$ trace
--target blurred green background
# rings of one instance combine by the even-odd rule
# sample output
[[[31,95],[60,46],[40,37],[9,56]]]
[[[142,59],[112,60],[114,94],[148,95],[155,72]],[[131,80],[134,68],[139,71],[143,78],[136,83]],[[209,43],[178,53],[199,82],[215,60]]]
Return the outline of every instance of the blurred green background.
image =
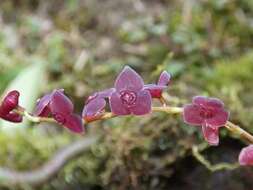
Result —
[[[11,88],[18,88],[22,94],[21,104],[31,111],[34,107],[37,98],[55,88],[64,88],[75,104],[76,112],[81,113],[85,99],[92,93],[112,86],[117,75],[125,65],[129,65],[142,75],[146,83],[155,82],[162,70],[166,70],[172,74],[172,81],[168,90],[170,104],[180,106],[190,101],[193,95],[205,95],[218,97],[224,101],[231,114],[231,120],[253,133],[253,0],[53,0],[0,0],[0,94]],[[23,189],[40,189],[45,190],[62,189],[103,190],[107,189],[114,190],[134,189],[139,190],[197,189],[236,190],[248,190],[253,188],[253,171],[250,167],[240,168],[230,171],[210,172],[192,156],[191,147],[202,143],[203,139],[199,129],[184,124],[180,117],[157,113],[141,118],[129,117],[116,118],[106,121],[93,123],[88,126],[88,133],[102,135],[101,140],[88,151],[64,167],[53,180],[35,188],[23,186]],[[27,122],[17,126],[1,121],[0,146],[0,162],[1,166],[22,171],[37,168],[52,156],[58,148],[84,137],[72,134],[62,127],[46,124],[32,125]],[[234,137],[225,130],[221,130],[221,145],[217,147],[208,147],[201,153],[213,163],[227,162],[236,163],[239,151],[245,144]],[[3,187],[0,182],[0,189],[20,189],[12,187]]]

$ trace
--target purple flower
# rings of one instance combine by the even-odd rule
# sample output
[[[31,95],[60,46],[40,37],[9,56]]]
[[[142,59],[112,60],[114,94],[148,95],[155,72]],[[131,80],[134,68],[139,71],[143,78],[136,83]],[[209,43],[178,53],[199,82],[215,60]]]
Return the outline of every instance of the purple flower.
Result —
[[[228,120],[229,116],[228,112],[224,110],[224,105],[222,101],[218,99],[214,98],[209,98],[201,96],[197,96],[193,98],[192,104],[185,105],[184,108],[183,112],[184,122],[188,124],[193,125],[202,126],[202,130],[204,137],[209,144],[212,145],[218,145],[219,141],[219,128],[224,126]]]
[[[106,105],[106,101],[105,98],[110,98],[110,97],[112,93],[115,89],[113,88],[98,92],[97,92],[90,96],[88,98],[86,101],[85,106],[82,113],[82,118],[83,118],[87,121],[91,121],[99,119],[102,114],[104,111]]]
[[[253,145],[250,145],[242,149],[239,155],[239,161],[240,165],[253,165]]]
[[[38,101],[34,114],[41,117],[48,117],[51,113],[53,117],[59,124],[63,125],[72,131],[76,133],[80,133],[84,131],[81,117],[78,115],[73,113],[74,108],[73,104],[68,97],[65,96],[62,89],[60,90],[55,90],[50,94],[48,94],[44,96]]]
[[[171,76],[170,75],[167,71],[163,71],[160,76],[157,84],[150,84],[144,85],[144,89],[149,90],[150,94],[151,94],[152,98],[156,98],[160,99],[162,96],[162,91],[166,88],[167,88],[168,85],[170,81]]]
[[[112,113],[116,114],[117,115],[126,115],[131,114],[138,115],[142,115],[150,113],[151,109],[151,103],[152,99],[149,91],[145,89],[144,88],[144,83],[142,79],[134,70],[127,66],[123,69],[123,70],[118,76],[115,83],[115,90],[111,95],[109,99],[111,109]]]
[[[20,114],[13,112],[14,109],[18,107],[19,102],[19,98],[20,94],[18,91],[14,90],[10,92],[9,92],[5,97],[2,102],[0,106],[0,118],[4,119],[5,120],[17,123],[22,122],[22,116]]]

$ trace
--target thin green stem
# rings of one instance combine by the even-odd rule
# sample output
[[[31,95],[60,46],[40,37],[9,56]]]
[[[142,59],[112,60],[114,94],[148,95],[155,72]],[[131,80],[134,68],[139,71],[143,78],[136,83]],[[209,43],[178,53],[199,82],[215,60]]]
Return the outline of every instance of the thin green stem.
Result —
[[[157,112],[165,112],[171,114],[179,114],[183,112],[183,108],[179,107],[173,107],[165,106],[167,107],[163,106],[165,107],[152,107],[152,111]]]
[[[96,118],[97,117],[90,119],[83,119],[84,121],[84,123],[89,123],[100,120],[104,120],[112,118],[118,116],[116,115],[111,112],[106,112],[104,113],[100,116]]]
[[[20,108],[18,108],[13,111],[23,116],[28,120],[34,123],[46,122],[50,122],[55,123],[56,121],[52,118],[45,117],[41,117],[35,116],[28,112],[22,108],[18,107]]]

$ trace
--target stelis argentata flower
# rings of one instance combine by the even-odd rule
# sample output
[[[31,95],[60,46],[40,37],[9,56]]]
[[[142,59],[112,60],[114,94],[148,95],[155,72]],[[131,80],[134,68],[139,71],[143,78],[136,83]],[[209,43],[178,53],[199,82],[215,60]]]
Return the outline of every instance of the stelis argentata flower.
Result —
[[[99,119],[102,114],[103,113],[106,106],[106,99],[110,97],[112,93],[115,89],[113,88],[102,91],[98,92],[97,92],[87,98],[82,114],[82,119],[83,117],[86,121],[90,121],[94,120]]]
[[[151,104],[152,98],[149,91],[145,89],[144,88],[144,84],[143,80],[134,70],[127,66],[123,69],[123,70],[118,76],[115,82],[115,90],[111,95],[110,99],[109,99],[111,111],[116,115],[127,115],[131,114],[138,115],[142,115],[147,114],[151,112]]]
[[[253,163],[253,146],[252,144],[242,149],[239,155],[239,161],[240,165],[251,165],[252,167]]]
[[[229,116],[228,112],[224,110],[224,105],[222,101],[218,99],[214,98],[210,98],[202,96],[197,96],[193,98],[192,103],[184,106],[183,113],[184,122],[191,125],[201,126],[202,128],[203,135],[206,141],[211,145],[218,145],[219,143],[219,128],[224,126],[228,120]]]
[[[34,113],[36,116],[45,117],[49,116],[51,114],[56,121],[60,124],[66,127],[72,131],[72,132],[79,133],[83,132],[84,130],[81,117],[78,115],[73,113],[74,109],[73,103],[71,101],[67,96],[65,96],[62,89],[58,90],[54,90],[53,92],[42,97],[38,102]]]

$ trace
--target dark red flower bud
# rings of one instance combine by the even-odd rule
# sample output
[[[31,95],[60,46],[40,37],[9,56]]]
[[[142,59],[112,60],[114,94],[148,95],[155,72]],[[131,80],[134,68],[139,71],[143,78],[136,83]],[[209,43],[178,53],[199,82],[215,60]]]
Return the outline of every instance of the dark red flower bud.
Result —
[[[162,93],[165,88],[167,88],[167,87],[169,84],[171,76],[170,75],[167,71],[163,71],[160,76],[157,84],[150,84],[144,85],[144,89],[148,90],[150,93],[152,97],[152,98],[156,98],[160,99],[162,97]]]
[[[20,93],[18,91],[14,90],[10,92],[5,96],[5,97],[2,102],[0,106],[0,117],[5,120],[13,122],[22,122],[22,116],[16,113],[12,112],[18,105],[19,103],[19,99]]]

